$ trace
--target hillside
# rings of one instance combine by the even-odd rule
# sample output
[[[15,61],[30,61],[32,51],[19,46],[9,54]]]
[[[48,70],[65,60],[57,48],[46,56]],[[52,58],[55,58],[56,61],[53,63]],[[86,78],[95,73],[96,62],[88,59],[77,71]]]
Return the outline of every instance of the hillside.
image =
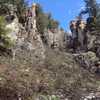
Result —
[[[99,17],[100,19],[99,12],[99,7],[95,4],[94,0],[90,3],[85,1],[86,5],[86,10],[80,12],[79,16],[75,19],[71,21],[69,26],[71,31],[71,35],[68,35],[63,29],[59,27],[59,22],[52,18],[52,15],[49,13],[44,13],[44,12],[40,4],[36,3],[32,4],[30,8],[24,0],[9,0],[9,2],[5,0],[1,0],[0,3],[0,100],[100,100],[100,42]],[[85,21],[82,17],[86,12],[89,15]],[[97,17],[95,12],[97,9]]]
[[[45,98],[53,95],[60,98],[60,100],[65,100],[65,98],[69,100],[86,100],[81,98],[87,96],[91,93],[98,94],[100,90],[100,83],[99,76],[95,74],[93,74],[82,67],[77,63],[76,62],[73,55],[69,53],[55,51],[48,49],[47,49],[46,53],[46,57],[44,61],[42,62],[41,60],[40,62],[34,57],[33,56],[34,60],[29,57],[33,57],[32,56],[28,55],[27,56],[23,55],[23,57],[21,56],[22,58],[17,57],[16,60],[17,61],[12,61],[12,60],[6,57],[0,57],[0,99],[3,100],[20,100],[18,99],[21,95],[21,100],[41,100],[42,96],[45,96]],[[100,99],[95,99],[98,100]]]

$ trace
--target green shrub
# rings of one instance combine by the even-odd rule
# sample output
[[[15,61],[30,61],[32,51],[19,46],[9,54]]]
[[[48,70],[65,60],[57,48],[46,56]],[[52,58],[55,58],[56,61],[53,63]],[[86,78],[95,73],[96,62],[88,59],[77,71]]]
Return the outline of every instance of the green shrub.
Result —
[[[11,41],[11,40],[7,35],[9,34],[10,30],[4,27],[6,27],[6,22],[3,16],[0,16],[0,42],[1,42],[0,46],[2,46],[6,48],[8,48],[12,46],[13,45],[13,41]]]
[[[58,28],[59,24],[59,22],[52,18],[51,14],[49,12],[48,14],[44,13],[44,10],[43,12],[42,8],[40,4],[37,4],[36,15],[37,15],[36,20],[37,18],[37,28],[40,33],[43,34],[45,29],[47,28],[48,29],[54,29]]]
[[[3,16],[0,16],[0,36],[5,35],[7,34],[7,30],[5,29],[6,23]]]

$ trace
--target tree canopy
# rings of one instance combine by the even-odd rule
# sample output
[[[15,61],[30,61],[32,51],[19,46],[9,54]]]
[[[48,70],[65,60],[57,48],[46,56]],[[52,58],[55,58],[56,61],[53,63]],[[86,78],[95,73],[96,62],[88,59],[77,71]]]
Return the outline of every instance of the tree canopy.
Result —
[[[100,23],[99,25],[100,21],[100,4],[97,3],[96,0],[84,0],[85,4],[85,9],[80,12],[80,15],[84,14],[82,15],[87,14],[88,14],[88,20],[87,20],[88,22],[90,17],[92,20],[91,24],[90,22],[89,25],[90,27],[97,31],[99,31],[100,30],[99,26],[100,28]]]
[[[58,21],[57,21],[53,19],[50,13],[46,14],[46,12],[45,14],[41,6],[40,6],[38,3],[36,12],[37,18],[37,27],[40,33],[43,33],[45,28],[50,29],[54,29],[58,28],[59,24]]]
[[[27,2],[24,0],[0,0],[0,12],[7,12],[8,11],[9,13],[9,6],[8,8],[9,4],[11,4],[16,7],[17,10],[16,13],[18,17],[19,18],[20,18],[26,9],[27,7]]]

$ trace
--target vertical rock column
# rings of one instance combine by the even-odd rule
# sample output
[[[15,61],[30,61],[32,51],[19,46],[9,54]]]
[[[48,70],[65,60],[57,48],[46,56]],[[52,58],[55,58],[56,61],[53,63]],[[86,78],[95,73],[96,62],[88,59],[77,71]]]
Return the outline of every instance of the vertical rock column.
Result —
[[[35,2],[32,6],[32,15],[33,27],[35,33],[37,31],[36,22],[36,8],[37,6]]]
[[[42,57],[44,60],[45,56],[45,50],[42,39],[41,40],[40,32],[39,34],[36,26],[36,21],[37,23],[36,18],[36,10],[37,4],[35,3],[33,3],[31,10],[32,8],[32,23],[33,21],[32,32],[31,30],[32,34],[31,32],[33,40],[32,39],[33,43],[32,43],[35,49],[36,49],[35,53],[40,59]]]

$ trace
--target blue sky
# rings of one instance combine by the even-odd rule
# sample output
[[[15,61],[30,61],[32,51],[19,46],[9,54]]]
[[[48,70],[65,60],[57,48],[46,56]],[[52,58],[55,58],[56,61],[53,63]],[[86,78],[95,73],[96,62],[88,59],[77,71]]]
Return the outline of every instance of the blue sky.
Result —
[[[36,2],[40,3],[43,8],[44,11],[47,12],[51,12],[52,15],[54,19],[58,20],[60,24],[60,27],[65,28],[63,29],[69,31],[69,24],[70,20],[74,19],[78,14],[83,7],[84,7],[84,3],[83,0],[27,0],[31,3],[30,4],[35,1]],[[96,0],[99,2],[100,2],[100,0]]]

